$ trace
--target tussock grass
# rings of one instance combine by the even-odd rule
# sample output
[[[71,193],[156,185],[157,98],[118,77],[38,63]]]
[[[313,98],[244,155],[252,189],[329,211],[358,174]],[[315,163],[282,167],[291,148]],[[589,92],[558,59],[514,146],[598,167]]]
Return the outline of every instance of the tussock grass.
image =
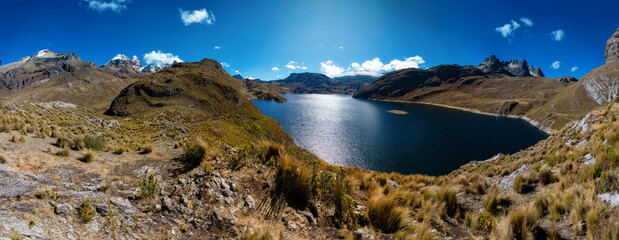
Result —
[[[153,146],[151,144],[147,144],[149,145],[144,146],[141,152],[141,154],[147,154],[152,153],[153,150]]]
[[[275,175],[275,192],[285,197],[288,203],[292,206],[299,209],[303,209],[307,207],[312,197],[311,181],[312,175],[312,171],[308,167],[304,166],[297,160],[289,156],[278,159],[277,171]]]
[[[381,196],[383,197],[375,197],[369,200],[368,205],[368,216],[373,226],[385,233],[392,233],[396,232],[405,227],[406,217],[406,209],[400,206],[401,205],[395,197]]]
[[[87,150],[82,157],[83,158],[80,158],[81,161],[86,163],[90,163],[94,161],[96,157],[95,153],[91,150]]]
[[[70,150],[68,149],[62,149],[58,151],[57,150],[56,155],[67,158],[70,156]]]
[[[206,157],[207,152],[209,148],[207,144],[202,140],[198,138],[194,141],[186,144],[184,148],[184,158],[187,163],[192,166],[199,166]]]

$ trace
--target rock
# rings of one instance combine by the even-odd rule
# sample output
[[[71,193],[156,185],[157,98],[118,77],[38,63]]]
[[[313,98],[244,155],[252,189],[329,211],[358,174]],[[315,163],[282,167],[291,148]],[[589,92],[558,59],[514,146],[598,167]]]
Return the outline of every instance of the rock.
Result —
[[[571,76],[567,76],[565,77],[560,77],[558,81],[562,83],[565,83],[576,82],[579,80],[576,78]]]
[[[287,221],[286,223],[286,227],[291,231],[295,231],[297,227],[295,223],[292,221]]]
[[[614,62],[619,61],[619,27],[614,34],[607,40],[607,43],[605,53],[605,59],[607,64],[610,63]]]
[[[353,236],[355,240],[362,240],[373,239],[373,237],[366,231],[362,229],[358,229],[353,232]]]
[[[220,222],[224,220],[224,207],[221,207],[221,206],[213,209],[213,215],[217,221],[221,221]]]
[[[601,201],[610,203],[613,206],[618,206],[619,204],[619,194],[615,193],[603,193],[597,195],[598,197]]]
[[[69,213],[72,209],[72,208],[68,203],[64,203],[64,204],[57,205],[55,208],[55,213],[63,215]]]
[[[101,214],[103,216],[107,216],[107,215],[109,211],[109,205],[104,203],[99,203],[94,205],[97,212]]]
[[[173,206],[173,202],[172,199],[166,196],[161,199],[161,204],[163,209],[168,210],[172,210]]]
[[[245,197],[245,199],[244,206],[252,210],[255,210],[256,206],[256,202],[255,201],[251,195],[249,195]]]
[[[300,212],[307,220],[310,225],[316,225],[317,222],[315,218],[311,212],[306,210],[307,211],[302,211]]]
[[[134,213],[138,211],[138,209],[136,208],[126,199],[118,197],[113,197],[115,198],[110,199],[110,203],[117,207],[119,209],[119,213],[128,214]]]

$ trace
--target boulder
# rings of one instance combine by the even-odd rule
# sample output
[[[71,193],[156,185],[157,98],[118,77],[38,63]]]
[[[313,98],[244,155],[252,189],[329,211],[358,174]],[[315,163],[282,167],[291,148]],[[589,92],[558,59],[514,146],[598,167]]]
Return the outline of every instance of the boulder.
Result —
[[[63,215],[69,213],[72,209],[72,208],[68,203],[64,203],[64,204],[57,205],[55,208],[55,213],[58,214]]]

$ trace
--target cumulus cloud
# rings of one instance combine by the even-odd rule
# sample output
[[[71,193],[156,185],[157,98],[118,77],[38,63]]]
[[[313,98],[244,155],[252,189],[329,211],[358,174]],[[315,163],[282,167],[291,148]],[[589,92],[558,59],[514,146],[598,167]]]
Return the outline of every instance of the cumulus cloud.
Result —
[[[343,46],[339,46],[339,49],[342,50],[345,48]]]
[[[179,9],[180,15],[183,22],[185,26],[187,26],[193,23],[201,23],[211,25],[215,23],[215,18],[212,12],[207,10],[204,7],[203,9],[195,10],[184,11],[183,9]]]
[[[221,62],[221,65],[224,67],[230,67],[230,65],[225,62]]]
[[[552,69],[558,69],[560,66],[561,62],[560,61],[556,61],[552,63],[550,67]]]
[[[378,58],[366,61],[360,64],[355,62],[351,64],[348,68],[341,67],[334,64],[331,60],[321,63],[321,70],[326,76],[333,77],[355,75],[369,75],[378,77],[379,76],[386,72],[408,68],[418,68],[426,62],[419,56],[405,58],[404,60],[394,59],[389,62],[390,63],[385,64]]]
[[[290,61],[286,66],[287,68],[292,70],[301,69],[305,70],[308,68],[302,65],[304,64],[299,65],[298,63],[294,61]]]
[[[522,17],[521,19],[520,17],[521,23],[522,21],[525,25],[531,27],[529,26],[533,26],[534,23],[533,22],[530,18],[526,17]]]
[[[321,67],[321,72],[330,77],[340,75],[345,71],[344,68],[338,66],[333,63],[333,61],[329,60],[328,61],[320,63]]]
[[[273,66],[272,71],[278,71],[281,70],[277,67],[274,67]]]
[[[144,60],[145,60],[147,64],[153,64],[158,67],[162,68],[166,66],[172,65],[175,62],[184,62],[176,55],[171,54],[173,53],[164,53],[159,50],[157,52],[153,51],[149,53],[144,54]]]
[[[510,23],[508,23],[500,27],[495,28],[495,31],[501,34],[504,38],[513,37],[515,34],[516,28],[517,30],[520,26],[520,24],[513,20],[510,20]]]
[[[221,48],[218,46],[214,46],[213,49],[218,50]]]
[[[127,4],[131,3],[131,0],[82,0],[87,3],[89,8],[93,10],[97,11],[100,13],[102,13],[109,10],[110,11],[114,12],[119,13],[122,11],[127,9]]]
[[[574,72],[578,70],[578,68],[579,67],[575,66],[571,68],[571,72]]]
[[[563,30],[561,29],[557,29],[559,30],[552,31],[551,34],[551,38],[556,41],[561,41],[565,36],[565,34]]]

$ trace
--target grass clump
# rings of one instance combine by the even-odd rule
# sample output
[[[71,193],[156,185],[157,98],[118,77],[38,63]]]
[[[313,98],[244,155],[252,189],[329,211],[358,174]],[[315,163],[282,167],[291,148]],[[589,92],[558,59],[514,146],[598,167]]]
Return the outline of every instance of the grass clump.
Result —
[[[538,223],[539,217],[536,213],[534,209],[519,208],[511,212],[510,213],[507,218],[507,225],[504,225],[501,227],[508,228],[498,232],[506,232],[508,236],[506,239],[535,239],[535,234],[538,230]]]
[[[95,151],[104,151],[106,148],[106,141],[104,137],[102,136],[94,136],[88,135],[81,139],[84,144],[84,147]]]
[[[83,158],[80,158],[81,161],[86,163],[90,163],[94,161],[96,157],[95,153],[91,150],[87,150],[82,157]]]
[[[95,213],[95,210],[91,203],[91,201],[88,197],[86,200],[84,200],[78,209],[78,216],[82,221],[86,223],[91,222],[94,217]]]
[[[546,185],[547,184],[553,183],[558,181],[558,178],[553,174],[552,173],[550,169],[543,167],[539,172],[538,180],[540,184]]]
[[[159,189],[158,180],[153,174],[147,174],[149,175],[139,181],[140,191],[137,197],[138,199],[143,200],[153,198],[159,193]]]
[[[206,157],[208,146],[205,142],[200,139],[196,139],[194,142],[192,142],[185,144],[184,151],[184,156],[185,160],[189,165],[194,166],[199,166]]]
[[[118,155],[122,155],[126,150],[127,149],[123,146],[120,146],[113,152]]]
[[[149,145],[144,146],[141,152],[141,154],[147,154],[152,153],[153,150],[153,146],[151,144],[147,144]]]
[[[459,218],[460,212],[460,207],[456,196],[459,191],[455,188],[441,188],[437,193],[437,197],[442,206],[439,210],[439,215],[443,217],[448,216],[452,217]]]
[[[380,197],[375,197],[371,199],[368,204],[368,216],[373,226],[385,233],[392,233],[396,232],[405,227],[405,222],[406,210],[398,205],[399,204],[394,197],[382,196]]]
[[[509,200],[505,198],[500,196],[500,191],[497,187],[493,187],[490,191],[486,196],[483,202],[483,206],[485,210],[491,213],[496,214],[500,213],[502,211],[506,210],[507,208],[510,204]]]
[[[70,154],[70,150],[68,149],[62,149],[58,151],[57,150],[56,155],[63,157],[68,158]]]
[[[275,175],[275,193],[283,196],[290,205],[298,209],[305,209],[309,204],[312,197],[311,181],[312,175],[312,170],[303,165],[297,160],[290,157],[285,157],[280,159],[277,167],[277,171]]]

